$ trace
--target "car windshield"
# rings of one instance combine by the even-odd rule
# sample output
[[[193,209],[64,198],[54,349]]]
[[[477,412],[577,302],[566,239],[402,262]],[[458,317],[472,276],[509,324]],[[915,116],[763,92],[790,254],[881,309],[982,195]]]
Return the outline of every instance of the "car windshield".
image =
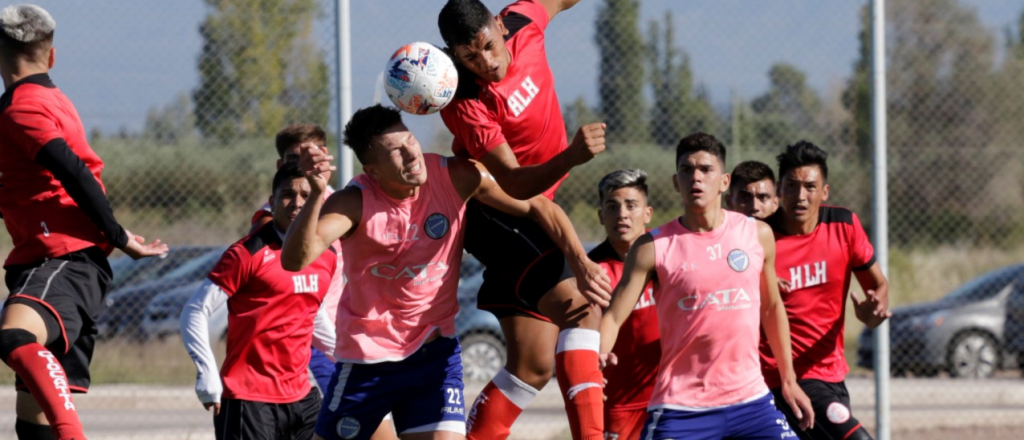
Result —
[[[1024,271],[1024,265],[1016,265],[993,271],[973,279],[969,281],[949,294],[944,298],[946,301],[967,302],[972,302],[985,300],[993,297],[1009,284]]]
[[[182,264],[162,277],[161,279],[165,281],[170,281],[179,280],[188,277],[193,277],[199,275],[205,276],[213,267],[223,253],[225,248],[217,248]]]

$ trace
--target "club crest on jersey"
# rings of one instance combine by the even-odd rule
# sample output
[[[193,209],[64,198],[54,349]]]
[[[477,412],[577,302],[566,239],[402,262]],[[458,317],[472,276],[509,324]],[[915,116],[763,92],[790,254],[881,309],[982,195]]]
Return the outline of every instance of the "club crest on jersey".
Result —
[[[448,232],[450,228],[450,223],[448,218],[442,214],[438,213],[434,213],[427,217],[424,226],[424,231],[428,237],[436,240],[445,236]]]
[[[749,257],[743,250],[735,249],[730,251],[727,257],[727,262],[730,268],[737,272],[744,272],[749,266]]]

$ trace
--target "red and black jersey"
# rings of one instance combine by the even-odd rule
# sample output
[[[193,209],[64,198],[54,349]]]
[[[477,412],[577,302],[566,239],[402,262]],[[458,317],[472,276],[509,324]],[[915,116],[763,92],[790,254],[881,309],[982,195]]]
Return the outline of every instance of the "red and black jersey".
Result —
[[[832,383],[843,381],[849,369],[844,354],[844,331],[846,303],[853,271],[867,270],[875,263],[874,250],[856,214],[845,208],[821,205],[819,212],[819,222],[812,233],[800,235],[785,235],[782,226],[783,220],[781,210],[767,220],[775,232],[776,246],[776,271],[779,278],[790,281],[790,291],[782,294],[789,322],[792,345],[793,364],[798,379],[816,379]],[[778,370],[763,331],[760,346],[762,368],[767,384],[773,388],[781,386]]]
[[[554,78],[546,59],[544,31],[550,19],[545,8],[534,0],[521,0],[506,7],[500,14],[509,33],[505,41],[511,57],[506,76],[499,82],[493,83],[478,79],[473,83],[462,84],[454,102],[441,110],[442,119],[454,136],[452,151],[457,156],[479,160],[499,145],[507,143],[521,166],[543,164],[568,147],[568,143],[563,119],[555,90]],[[552,200],[561,181],[543,193]]]
[[[103,162],[87,143],[84,128],[72,103],[50,80],[47,74],[38,74],[24,78],[7,88],[0,100],[0,213],[13,240],[14,248],[4,265],[24,264],[59,256],[96,245],[110,252],[112,246],[123,247],[127,242],[127,234],[114,220],[101,180]]]
[[[655,305],[653,283],[648,283],[630,315],[623,323],[612,351],[618,359],[618,364],[604,368],[603,373],[608,382],[604,390],[607,400],[605,404],[607,411],[637,410],[647,408],[652,395],[660,361],[661,351],[657,313]],[[621,279],[624,263],[607,239],[588,254],[590,259],[604,268],[609,277],[612,286],[617,285]]]
[[[311,386],[307,372],[316,314],[327,292],[338,261],[336,250],[331,247],[300,272],[289,272],[283,269],[280,262],[282,235],[269,223],[227,249],[208,277],[228,295],[228,328],[226,356],[221,371],[224,387],[224,397],[229,398],[274,403],[288,403],[298,401],[308,393]]]

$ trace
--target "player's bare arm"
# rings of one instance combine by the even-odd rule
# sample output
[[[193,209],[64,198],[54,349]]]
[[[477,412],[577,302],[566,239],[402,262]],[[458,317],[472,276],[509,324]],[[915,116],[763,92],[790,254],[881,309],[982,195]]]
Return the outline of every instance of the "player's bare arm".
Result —
[[[600,326],[601,342],[600,349],[602,366],[609,364],[615,364],[615,359],[611,351],[615,345],[620,328],[630,314],[637,303],[645,287],[653,277],[656,263],[655,247],[652,236],[645,233],[636,240],[627,255],[624,263],[622,276],[612,295],[611,302],[603,314]]]
[[[485,204],[508,214],[532,219],[542,228],[565,255],[577,279],[579,291],[592,303],[606,307],[610,298],[611,285],[608,276],[600,266],[590,260],[569,219],[558,205],[541,196],[537,196],[525,201],[512,198],[501,187],[483,164],[455,158],[449,162],[449,169],[458,191],[464,199],[473,197]]]
[[[854,308],[857,318],[867,326],[873,328],[879,325],[892,315],[888,307],[888,281],[882,272],[879,264],[875,262],[868,269],[853,272],[865,294],[863,301],[854,291],[850,296],[854,304]]]
[[[543,5],[549,16],[549,20],[554,18],[557,14],[571,8],[581,0],[537,0],[542,5]]]
[[[300,211],[287,232],[282,249],[281,259],[282,267],[290,271],[298,271],[310,264],[336,240],[347,236],[357,225],[362,213],[362,195],[358,188],[350,187],[334,193],[325,202],[322,196],[327,184],[323,174],[327,170],[335,170],[330,164],[331,157],[318,148],[304,147],[301,153],[299,168],[306,175],[311,187],[310,197]]]
[[[760,279],[762,325],[777,363],[782,383],[782,394],[800,421],[800,428],[806,430],[813,427],[814,415],[810,400],[797,383],[797,378],[793,367],[790,335],[787,315],[778,288],[778,281],[775,269],[775,241],[773,232],[767,224],[758,220],[758,239],[764,251],[764,264]]]
[[[480,159],[509,196],[522,200],[541,194],[555,184],[574,167],[585,163],[605,150],[605,123],[593,123],[582,126],[577,132],[573,140],[566,149],[545,163],[527,166],[521,166],[511,148],[507,143],[499,145]]]

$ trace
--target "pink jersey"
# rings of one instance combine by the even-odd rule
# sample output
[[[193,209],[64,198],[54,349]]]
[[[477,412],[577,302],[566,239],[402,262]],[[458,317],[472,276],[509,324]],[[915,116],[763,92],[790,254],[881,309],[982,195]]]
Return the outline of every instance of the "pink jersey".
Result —
[[[452,183],[447,166],[447,158],[434,154],[423,154],[428,180],[419,189],[418,195],[407,199],[393,199],[385,194],[374,179],[366,175],[357,176],[351,184],[362,189],[362,217],[353,234],[341,242],[346,261],[344,271],[347,281],[337,309],[337,359],[342,362],[369,363],[401,360],[411,355],[439,328],[441,335],[450,337],[456,335],[454,318],[458,310],[457,291],[463,246],[463,223],[465,203]]]
[[[760,322],[760,279],[764,258],[764,251],[758,239],[757,223],[751,218],[725,210],[725,219],[721,226],[709,232],[697,233],[684,228],[678,219],[650,232],[654,239],[658,293],[657,308],[662,350],[659,374],[649,409],[664,408],[679,410],[699,410],[741,403],[763,396],[768,390],[761,375],[758,353]]]

